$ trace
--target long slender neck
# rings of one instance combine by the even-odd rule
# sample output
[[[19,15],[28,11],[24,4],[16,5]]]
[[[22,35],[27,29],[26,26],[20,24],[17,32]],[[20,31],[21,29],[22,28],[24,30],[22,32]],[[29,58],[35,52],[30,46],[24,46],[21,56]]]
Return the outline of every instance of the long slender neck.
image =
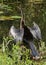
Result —
[[[22,27],[23,29],[25,24],[23,19],[22,17],[20,24],[20,30]]]
[[[22,11],[22,7],[21,10],[21,15],[22,17],[20,23],[20,28],[21,30],[24,26],[25,24],[24,16]]]

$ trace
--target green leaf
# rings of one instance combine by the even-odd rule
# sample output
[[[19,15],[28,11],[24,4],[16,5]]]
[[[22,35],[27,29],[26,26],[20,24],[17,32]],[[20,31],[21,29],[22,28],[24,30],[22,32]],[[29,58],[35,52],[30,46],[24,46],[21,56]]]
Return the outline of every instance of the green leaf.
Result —
[[[5,20],[9,20],[20,19],[22,17],[20,16],[0,16],[0,20],[3,20],[1,21]]]
[[[11,16],[11,18],[21,18],[21,16]]]

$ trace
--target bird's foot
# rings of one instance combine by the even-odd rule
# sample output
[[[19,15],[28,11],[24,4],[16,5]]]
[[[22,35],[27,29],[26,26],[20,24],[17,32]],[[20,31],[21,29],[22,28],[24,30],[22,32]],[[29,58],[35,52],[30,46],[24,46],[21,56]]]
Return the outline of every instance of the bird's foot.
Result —
[[[36,56],[32,58],[35,60],[39,60],[40,58],[40,56]]]

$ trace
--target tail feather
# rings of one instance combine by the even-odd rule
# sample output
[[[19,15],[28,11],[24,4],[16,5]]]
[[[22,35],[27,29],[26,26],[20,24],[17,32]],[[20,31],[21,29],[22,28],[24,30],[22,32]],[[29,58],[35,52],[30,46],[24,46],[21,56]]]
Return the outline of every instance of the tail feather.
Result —
[[[31,52],[32,56],[36,57],[34,56],[39,56],[39,54],[33,42],[30,42],[29,44],[32,54]]]
[[[25,38],[24,40],[27,44],[28,42],[29,47],[31,50],[31,55],[34,57],[39,56],[39,54],[33,42],[34,41],[27,41]]]

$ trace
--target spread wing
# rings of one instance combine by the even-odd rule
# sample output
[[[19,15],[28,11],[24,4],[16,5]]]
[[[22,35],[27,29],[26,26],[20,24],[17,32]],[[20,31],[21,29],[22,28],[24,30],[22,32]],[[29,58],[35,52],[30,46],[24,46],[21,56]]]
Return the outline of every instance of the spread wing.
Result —
[[[41,35],[41,31],[39,26],[34,22],[33,21],[34,26],[33,24],[33,29],[36,33],[37,38],[41,40],[42,39]]]
[[[32,23],[34,24],[32,28],[31,27],[27,27],[31,30],[30,31],[35,39],[37,39],[41,40],[42,39],[41,35],[41,31],[38,25],[34,22]]]
[[[9,32],[12,37],[13,35],[13,38],[17,41],[22,41],[23,36],[24,32],[24,30],[23,29],[19,30],[21,29],[17,29],[13,26],[11,26],[10,31],[11,32]]]

